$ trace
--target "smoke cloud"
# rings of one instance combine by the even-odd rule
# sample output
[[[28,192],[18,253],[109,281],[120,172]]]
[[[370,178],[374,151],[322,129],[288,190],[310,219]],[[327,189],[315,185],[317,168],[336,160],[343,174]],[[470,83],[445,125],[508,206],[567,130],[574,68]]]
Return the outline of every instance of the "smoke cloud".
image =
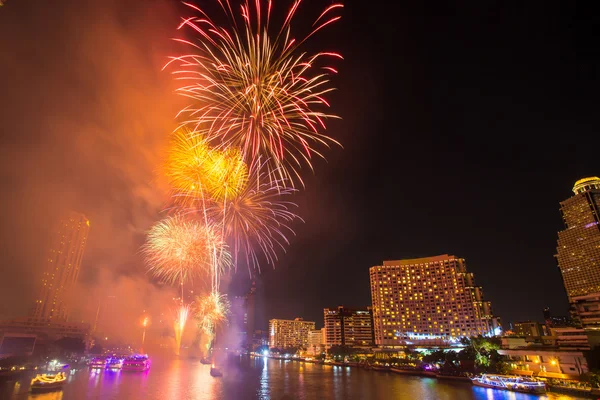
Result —
[[[150,0],[142,2],[77,0],[60,2],[15,0],[0,8],[0,184],[3,194],[0,199],[2,267],[0,271],[0,318],[23,315],[28,312],[37,291],[47,247],[49,228],[64,208],[86,213],[92,224],[81,268],[77,315],[93,324],[98,306],[109,296],[116,296],[119,306],[109,312],[102,330],[116,335],[115,326],[126,321],[138,324],[143,311],[160,315],[160,304],[172,298],[171,289],[156,287],[146,276],[139,248],[150,225],[158,219],[165,202],[165,185],[157,171],[168,135],[176,126],[174,118],[180,101],[174,93],[174,82],[169,73],[161,70],[171,51],[178,21],[177,3],[164,0]],[[122,329],[123,339],[130,339],[140,330]]]

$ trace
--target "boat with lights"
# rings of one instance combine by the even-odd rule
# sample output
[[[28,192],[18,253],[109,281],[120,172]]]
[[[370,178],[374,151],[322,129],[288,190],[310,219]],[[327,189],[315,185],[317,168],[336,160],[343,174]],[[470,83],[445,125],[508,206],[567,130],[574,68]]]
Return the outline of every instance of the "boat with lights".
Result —
[[[108,359],[105,357],[95,357],[90,361],[89,366],[90,368],[95,369],[105,369],[107,365]]]
[[[524,393],[537,394],[542,394],[546,392],[546,386],[544,382],[530,378],[518,376],[485,374],[471,378],[473,385],[483,387]]]
[[[147,355],[135,355],[127,357],[123,362],[122,367],[122,371],[145,371],[150,368],[151,362]]]
[[[124,356],[111,356],[106,359],[106,368],[111,369],[121,369],[123,366],[125,358]]]
[[[36,377],[31,380],[30,391],[33,393],[58,390],[62,389],[62,388],[66,382],[66,374],[63,372],[59,372],[56,374],[37,374]]]

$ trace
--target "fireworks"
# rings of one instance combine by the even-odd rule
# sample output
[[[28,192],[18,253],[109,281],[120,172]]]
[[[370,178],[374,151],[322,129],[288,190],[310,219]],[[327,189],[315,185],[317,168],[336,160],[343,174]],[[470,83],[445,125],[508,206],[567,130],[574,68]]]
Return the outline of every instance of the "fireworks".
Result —
[[[242,158],[241,152],[233,147],[224,151],[219,151],[213,150],[211,153],[210,162],[208,166],[207,175],[209,184],[208,188],[212,198],[216,201],[231,199],[235,198],[244,188],[247,184],[248,176],[248,169]]]
[[[189,310],[183,299],[183,284],[194,277],[211,278],[211,293],[196,299],[194,309],[200,327],[212,340],[219,325],[226,323],[230,306],[226,296],[219,293],[220,274],[232,261],[225,239],[233,244],[236,261],[240,253],[244,253],[249,269],[258,268],[261,255],[270,263],[275,263],[279,249],[285,250],[291,223],[298,217],[293,211],[295,204],[286,200],[298,183],[303,184],[300,171],[303,167],[312,167],[312,159],[337,141],[325,133],[327,120],[336,116],[329,112],[326,98],[333,89],[330,79],[337,72],[328,62],[342,57],[334,52],[309,53],[300,49],[303,43],[323,28],[339,19],[340,4],[329,5],[316,19],[307,35],[295,39],[291,25],[302,0],[294,0],[281,25],[271,27],[272,0],[243,1],[238,15],[229,0],[217,0],[226,17],[217,19],[230,21],[230,25],[218,25],[204,10],[184,2],[199,15],[184,19],[179,28],[190,27],[200,41],[177,40],[190,48],[191,53],[171,58],[167,65],[176,65],[175,76],[182,84],[176,91],[190,102],[178,115],[180,126],[173,135],[164,170],[170,184],[174,207],[178,213],[161,221],[151,228],[144,251],[150,272],[163,281],[181,284],[181,303],[175,324],[178,353]],[[181,215],[183,209],[192,211]]]
[[[221,270],[231,265],[231,256],[218,228],[213,225],[205,225],[193,220],[176,215],[161,221],[151,228],[144,250],[146,254],[146,259],[150,271],[156,277],[161,280],[173,283],[179,282],[183,283],[197,276],[205,277],[215,270]]]
[[[226,296],[217,292],[211,292],[210,294],[203,296],[198,296],[195,302],[195,313],[199,322],[199,326],[207,335],[213,335],[217,326],[227,322],[230,310],[230,304]]]
[[[181,347],[181,343],[184,331],[188,317],[189,313],[189,306],[182,304],[177,311],[177,314],[174,326],[176,345],[176,355],[179,355]]]
[[[282,25],[274,31],[270,28],[271,1],[264,5],[260,0],[243,3],[240,16],[234,13],[229,0],[219,0],[222,9],[232,22],[231,26],[218,26],[201,8],[185,3],[198,12],[200,16],[184,19],[179,28],[187,26],[200,36],[197,43],[184,40],[177,40],[191,47],[193,53],[171,58],[168,64],[175,63],[178,69],[174,73],[184,84],[178,88],[178,93],[190,99],[190,104],[179,113],[183,124],[198,132],[210,143],[220,149],[239,148],[247,165],[255,167],[255,161],[261,157],[268,159],[267,169],[271,172],[277,171],[280,179],[302,182],[299,170],[303,165],[311,166],[312,155],[322,156],[319,149],[338,142],[324,134],[326,120],[335,116],[327,112],[329,104],[324,97],[333,90],[330,84],[330,75],[338,71],[323,62],[328,59],[341,58],[340,54],[329,52],[310,54],[299,51],[299,47],[312,35],[341,17],[334,14],[341,9],[342,4],[334,4],[325,9],[313,24],[313,29],[307,36],[297,39],[292,36],[291,23],[302,0],[295,0]]]
[[[293,232],[289,226],[296,218],[301,219],[292,211],[297,205],[282,198],[291,194],[295,191],[282,185],[277,180],[268,178],[263,168],[256,168],[250,179],[251,185],[247,186],[237,197],[224,204],[218,204],[209,212],[217,217],[223,214],[224,218],[225,236],[232,241],[233,245],[234,264],[237,264],[237,257],[240,252],[245,254],[248,267],[260,270],[259,258],[257,254],[258,249],[266,259],[268,263],[274,263],[277,258],[277,249],[285,250],[285,245],[289,243],[286,235]]]
[[[206,143],[201,136],[193,133],[186,128],[180,128],[173,134],[165,166],[165,171],[174,192],[174,197],[178,203],[185,204],[189,206],[195,205],[197,200],[202,199],[208,187],[208,178],[210,169],[209,164],[211,160],[211,151]]]

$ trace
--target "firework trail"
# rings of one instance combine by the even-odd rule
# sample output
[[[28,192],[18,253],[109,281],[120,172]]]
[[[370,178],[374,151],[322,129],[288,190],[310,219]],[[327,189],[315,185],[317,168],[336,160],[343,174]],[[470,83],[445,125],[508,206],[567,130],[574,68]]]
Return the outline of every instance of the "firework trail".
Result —
[[[312,167],[311,160],[314,155],[323,157],[320,149],[338,142],[324,133],[326,119],[338,117],[327,112],[329,104],[325,98],[332,90],[330,76],[338,72],[325,62],[329,59],[342,58],[339,54],[331,52],[306,53],[299,48],[305,41],[326,26],[340,19],[341,4],[334,4],[326,8],[315,21],[308,35],[296,39],[292,32],[292,22],[302,0],[295,0],[281,26],[272,29],[270,25],[272,1],[243,2],[238,13],[234,12],[230,0],[217,0],[231,24],[220,26],[206,13],[195,5],[184,3],[195,11],[199,16],[184,19],[178,28],[189,27],[200,40],[193,42],[182,39],[176,39],[190,47],[191,53],[171,58],[165,68],[174,62],[176,69],[173,73],[183,84],[177,90],[179,94],[190,99],[190,104],[178,113],[184,125],[199,133],[217,149],[239,148],[247,165],[254,167],[259,156],[269,160],[266,167],[270,172],[277,172],[281,181],[303,183],[299,171],[302,166]]]

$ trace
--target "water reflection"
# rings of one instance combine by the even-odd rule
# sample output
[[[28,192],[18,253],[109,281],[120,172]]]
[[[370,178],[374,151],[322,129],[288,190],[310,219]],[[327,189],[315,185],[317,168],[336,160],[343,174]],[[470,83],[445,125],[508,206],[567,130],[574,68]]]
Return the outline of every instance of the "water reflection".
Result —
[[[409,376],[401,376],[389,373],[335,366],[327,366],[261,358],[252,359],[239,357],[223,367],[224,377],[214,378],[209,375],[210,366],[201,364],[198,360],[178,359],[154,359],[152,368],[145,372],[104,371],[81,369],[69,376],[69,381],[62,391],[36,395],[28,393],[31,376],[24,376],[19,382],[0,382],[0,398],[24,400],[98,399],[159,400],[203,400],[207,399],[228,400],[306,400],[315,399],[334,400],[383,399],[406,400],[448,400],[461,399],[470,400],[535,400],[550,399],[554,400],[573,399],[573,397],[550,394],[545,397],[541,397],[477,387],[464,383]]]

